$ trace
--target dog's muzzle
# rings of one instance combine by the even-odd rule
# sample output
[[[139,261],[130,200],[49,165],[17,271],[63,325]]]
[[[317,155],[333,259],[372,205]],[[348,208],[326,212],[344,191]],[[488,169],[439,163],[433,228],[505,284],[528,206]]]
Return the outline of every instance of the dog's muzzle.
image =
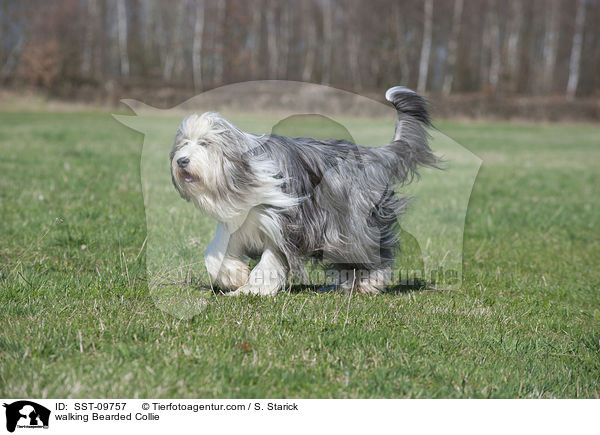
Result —
[[[180,157],[177,161],[178,171],[180,172],[181,176],[185,181],[189,183],[190,182],[197,181],[193,175],[189,172],[186,169],[190,163],[190,159],[187,157]]]
[[[182,157],[177,160],[177,164],[179,168],[184,169],[186,168],[190,161],[191,160],[187,157]]]

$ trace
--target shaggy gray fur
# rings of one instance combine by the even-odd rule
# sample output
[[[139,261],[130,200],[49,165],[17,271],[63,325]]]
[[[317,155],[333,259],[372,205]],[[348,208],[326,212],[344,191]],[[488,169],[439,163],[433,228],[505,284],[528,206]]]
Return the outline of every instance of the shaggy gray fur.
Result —
[[[246,255],[259,255],[274,242],[286,268],[296,276],[304,277],[302,258],[320,258],[335,269],[383,272],[390,269],[397,248],[396,225],[399,215],[405,210],[408,200],[397,195],[393,185],[411,182],[420,166],[436,167],[438,160],[429,147],[426,128],[431,126],[425,100],[412,91],[402,87],[395,87],[387,90],[386,97],[395,107],[398,115],[393,141],[383,147],[365,147],[342,139],[322,140],[304,137],[293,138],[276,135],[257,136],[243,132],[217,114],[192,115],[184,120],[178,131],[171,155],[172,180],[181,196],[211,214],[221,222],[230,222],[243,212],[255,210],[265,218],[248,238],[248,229],[236,239],[236,252],[242,251]],[[367,281],[357,283],[357,291],[377,292],[382,285]],[[190,167],[177,167],[177,158],[190,157]]]
[[[366,147],[342,140],[319,140],[304,137],[292,138],[275,135],[264,137],[260,146],[252,150],[251,154],[276,161],[285,183],[281,186],[285,192],[302,199],[298,206],[281,210],[280,215],[285,243],[285,255],[292,272],[303,276],[302,257],[322,258],[337,269],[379,270],[391,266],[397,246],[395,223],[409,201],[405,198],[399,198],[394,190],[393,184],[410,182],[417,173],[418,165],[436,166],[438,160],[429,147],[425,128],[431,126],[426,106],[426,101],[412,91],[397,87],[390,90],[386,95],[399,112],[393,142],[380,148]]]

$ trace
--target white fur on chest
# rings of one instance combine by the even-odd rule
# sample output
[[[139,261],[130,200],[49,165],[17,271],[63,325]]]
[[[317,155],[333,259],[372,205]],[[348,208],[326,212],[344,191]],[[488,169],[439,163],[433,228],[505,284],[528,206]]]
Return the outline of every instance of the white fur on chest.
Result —
[[[283,242],[282,229],[276,211],[267,207],[256,207],[251,209],[241,222],[234,220],[226,222],[219,222],[215,237],[207,248],[205,255],[205,262],[210,275],[214,278],[217,274],[228,252],[238,257],[253,254],[261,254],[266,248],[280,248]]]
[[[228,223],[224,223],[225,228],[230,231],[231,237],[232,248],[247,255],[250,253],[260,253],[269,246],[276,247],[280,247],[283,242],[282,230],[278,215],[275,210],[269,207],[258,206],[250,210],[241,225]]]

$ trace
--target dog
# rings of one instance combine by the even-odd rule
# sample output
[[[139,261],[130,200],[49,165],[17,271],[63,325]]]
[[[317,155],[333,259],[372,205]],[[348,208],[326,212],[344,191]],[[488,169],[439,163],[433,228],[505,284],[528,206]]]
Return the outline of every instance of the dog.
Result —
[[[397,85],[386,92],[386,99],[396,107],[397,119],[392,142],[382,147],[367,147],[341,140],[319,140],[311,138],[293,138],[274,135],[256,135],[244,132],[216,113],[190,114],[179,125],[170,155],[172,182],[181,197],[218,221],[216,235],[205,251],[205,264],[212,283],[233,295],[246,294],[272,295],[285,287],[292,278],[304,279],[306,275],[302,260],[313,258],[324,263],[337,274],[337,285],[343,290],[359,293],[380,293],[388,283],[397,247],[397,220],[407,207],[408,199],[397,195],[393,185],[409,183],[416,176],[419,166],[438,167],[439,160],[429,147],[427,129],[431,127],[426,100],[409,89]],[[247,258],[258,258],[258,263],[251,271],[247,263]]]

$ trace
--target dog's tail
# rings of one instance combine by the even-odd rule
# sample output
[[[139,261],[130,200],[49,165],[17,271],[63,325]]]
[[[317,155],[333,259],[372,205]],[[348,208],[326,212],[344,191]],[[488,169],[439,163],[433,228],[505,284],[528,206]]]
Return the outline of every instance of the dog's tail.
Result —
[[[412,90],[401,86],[396,86],[387,90],[385,96],[387,100],[393,104],[397,111],[397,121],[393,141],[385,147],[397,156],[396,175],[399,180],[409,182],[417,174],[418,166],[438,167],[440,160],[433,153],[428,144],[429,135],[426,129],[432,126],[427,107],[427,101]]]

